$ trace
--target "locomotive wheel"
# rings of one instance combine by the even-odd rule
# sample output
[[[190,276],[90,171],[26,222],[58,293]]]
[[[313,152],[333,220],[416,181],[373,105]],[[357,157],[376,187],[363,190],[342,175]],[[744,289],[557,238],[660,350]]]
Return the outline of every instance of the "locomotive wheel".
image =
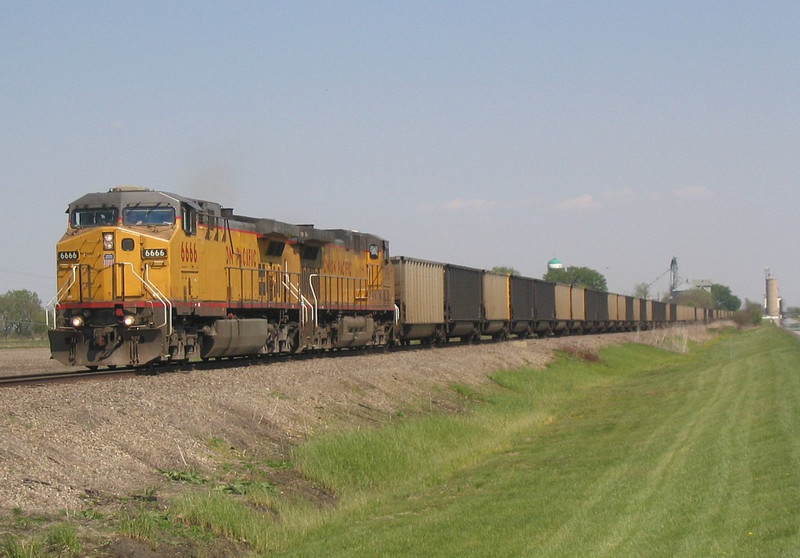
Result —
[[[480,333],[477,329],[473,329],[473,331],[468,334],[461,337],[461,341],[464,343],[468,343],[475,344],[479,343],[481,337]]]
[[[506,341],[508,338],[508,331],[505,327],[502,330],[493,335],[493,340],[496,341]]]
[[[300,333],[299,329],[292,329],[287,336],[285,343],[285,348],[288,353],[292,354],[296,353],[299,347],[299,339]]]

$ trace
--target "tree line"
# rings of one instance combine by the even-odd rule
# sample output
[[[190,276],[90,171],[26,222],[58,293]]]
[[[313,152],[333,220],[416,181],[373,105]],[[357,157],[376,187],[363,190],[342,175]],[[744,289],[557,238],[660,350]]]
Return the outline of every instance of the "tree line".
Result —
[[[26,290],[11,290],[0,296],[0,332],[6,340],[11,337],[30,338],[45,336],[47,329],[46,312],[41,301],[36,293]]]

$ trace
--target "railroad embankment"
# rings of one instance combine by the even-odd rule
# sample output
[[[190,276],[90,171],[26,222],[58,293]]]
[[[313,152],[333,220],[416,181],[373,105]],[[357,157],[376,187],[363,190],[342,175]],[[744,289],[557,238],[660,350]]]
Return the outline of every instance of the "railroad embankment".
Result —
[[[145,502],[149,511],[177,520],[214,526],[218,519],[203,518],[185,495],[206,494],[222,502],[246,502],[245,507],[282,521],[292,513],[284,502],[303,502],[304,517],[314,510],[354,509],[347,499],[364,488],[386,494],[406,489],[405,500],[420,498],[435,507],[436,488],[493,484],[489,472],[509,452],[527,455],[529,448],[515,445],[518,440],[536,440],[535,448],[572,448],[573,454],[543,456],[515,468],[537,470],[549,481],[539,487],[547,494],[555,473],[545,465],[585,460],[603,483],[582,485],[572,500],[577,506],[585,491],[596,493],[584,510],[566,511],[561,522],[584,528],[572,515],[598,514],[602,502],[635,476],[629,500],[645,502],[661,491],[644,484],[666,482],[666,477],[653,478],[647,470],[672,470],[671,459],[697,452],[709,440],[697,438],[688,449],[682,444],[725,423],[702,409],[720,410],[748,401],[727,385],[752,368],[766,373],[769,364],[755,366],[758,346],[722,343],[717,363],[703,373],[687,371],[662,380],[656,372],[643,375],[656,383],[636,385],[636,368],[597,359],[600,347],[635,342],[668,349],[678,355],[717,335],[699,328],[452,347],[258,365],[232,369],[1,390],[3,446],[0,497],[6,517],[86,517],[87,509],[113,523]],[[425,422],[433,414],[465,419],[491,407],[492,389],[513,392],[516,381],[493,374],[499,370],[538,369],[553,361],[556,349],[567,352],[578,366],[594,369],[577,373],[588,380],[551,393],[552,410],[537,408],[535,416],[503,417],[481,436],[445,434],[456,454],[440,456],[443,476],[430,485],[424,464],[400,447],[410,465],[403,468],[405,481],[422,475],[415,490],[382,485],[383,480],[355,472],[355,487],[313,472],[311,454],[294,453],[292,448],[311,438],[354,429],[369,433],[380,427]],[[631,429],[627,452],[643,463],[619,462],[608,449],[624,442],[616,423]],[[791,386],[765,388],[753,384],[747,391],[763,404],[771,393]],[[379,513],[413,516],[429,510],[406,509],[396,501]],[[25,352],[0,355],[2,367],[26,362]],[[631,407],[631,417],[620,417],[617,398],[642,403]],[[658,416],[651,406],[665,397],[676,405]],[[647,429],[635,429],[638,420],[663,434],[636,441]],[[566,427],[580,443],[551,437]],[[547,382],[526,394],[526,402],[549,390]],[[753,412],[741,412],[744,427],[752,431]],[[732,445],[714,452],[729,457],[740,449]],[[419,446],[426,455],[425,445],[411,437],[403,447]],[[553,551],[567,551],[552,534]],[[462,484],[456,479],[474,474],[480,477]],[[494,440],[485,434],[503,431],[503,437]],[[682,407],[677,403],[688,397],[694,406]],[[231,531],[223,541],[243,539]],[[648,371],[650,356],[637,363]],[[568,369],[556,375],[572,382]],[[133,531],[128,537],[147,539],[147,535]],[[358,455],[378,453],[366,446]],[[659,456],[653,464],[645,461],[654,452]],[[786,350],[771,349],[760,352],[784,354]],[[625,509],[626,502],[617,498],[615,505]],[[443,491],[453,500],[463,495]],[[616,432],[616,437],[604,438],[605,431]],[[698,465],[684,460],[690,472]],[[666,448],[655,441],[671,439]],[[580,436],[582,425],[592,434]],[[254,540],[244,547],[260,548]],[[570,401],[578,407],[558,407]],[[442,530],[444,524],[423,527]],[[698,384],[685,379],[706,378]],[[729,339],[748,339],[747,333]],[[677,430],[663,429],[675,422]]]

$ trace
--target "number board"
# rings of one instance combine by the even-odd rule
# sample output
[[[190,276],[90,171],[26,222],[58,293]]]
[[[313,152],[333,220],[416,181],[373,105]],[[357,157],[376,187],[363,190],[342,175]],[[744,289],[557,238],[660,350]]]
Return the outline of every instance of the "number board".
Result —
[[[168,252],[166,248],[146,248],[142,250],[142,259],[166,259]]]
[[[71,251],[58,251],[57,257],[59,262],[68,262],[77,261],[79,258],[79,253],[76,249]]]

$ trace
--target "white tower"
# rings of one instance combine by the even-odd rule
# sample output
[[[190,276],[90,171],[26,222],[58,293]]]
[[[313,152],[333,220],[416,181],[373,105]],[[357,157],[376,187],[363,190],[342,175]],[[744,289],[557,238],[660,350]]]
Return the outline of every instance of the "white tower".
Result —
[[[774,321],[779,321],[781,312],[780,305],[781,301],[779,295],[778,284],[777,279],[773,277],[769,269],[766,269],[766,287],[765,318]]]

